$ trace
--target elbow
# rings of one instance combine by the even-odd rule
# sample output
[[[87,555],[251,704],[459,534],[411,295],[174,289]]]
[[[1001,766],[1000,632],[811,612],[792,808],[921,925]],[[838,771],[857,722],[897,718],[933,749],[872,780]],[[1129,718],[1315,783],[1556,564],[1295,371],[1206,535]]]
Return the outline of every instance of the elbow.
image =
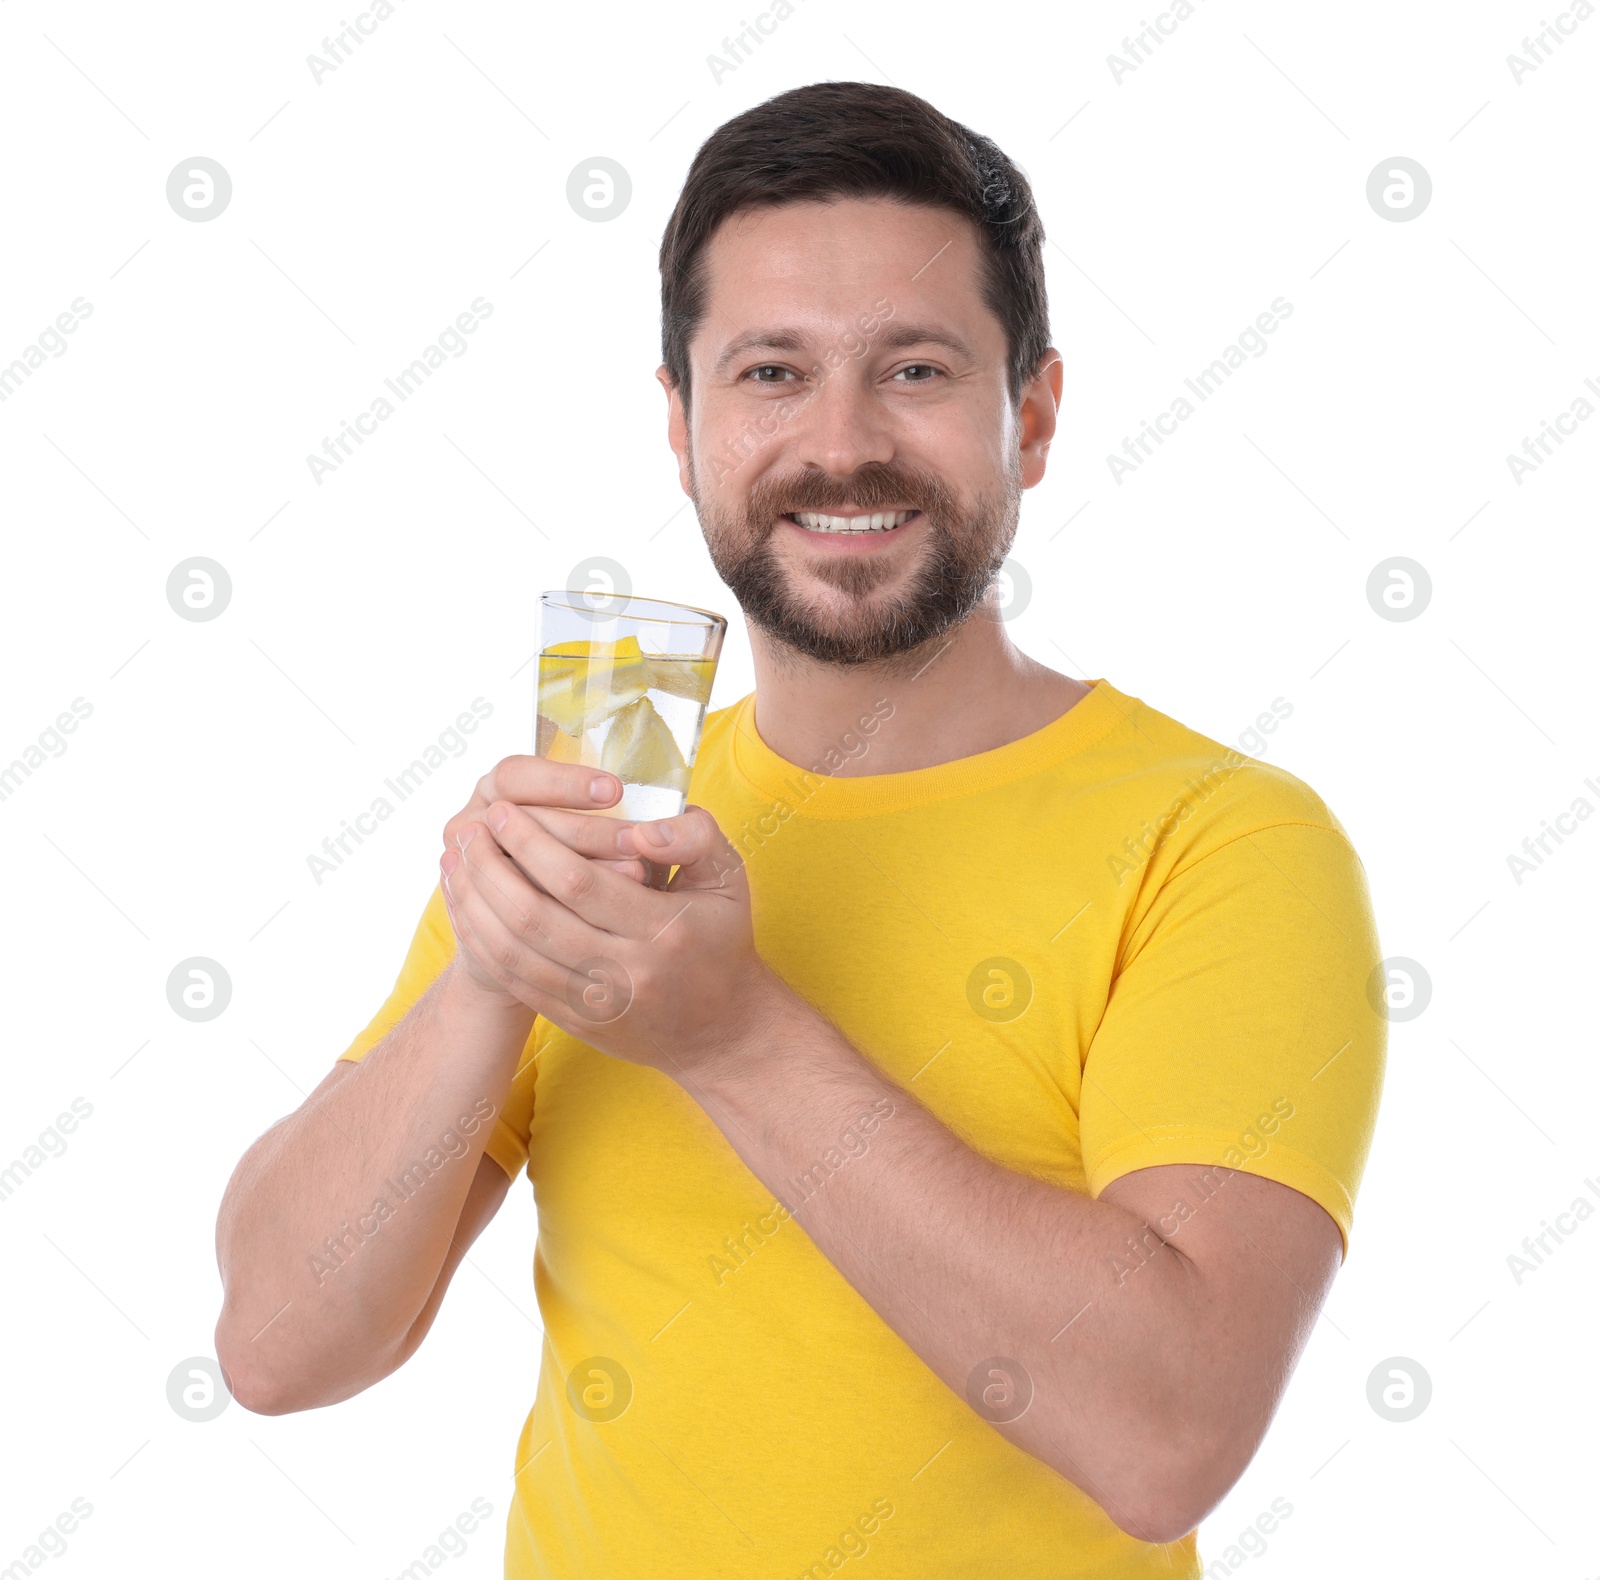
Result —
[[[1202,1519],[1216,1506],[1225,1490],[1214,1491],[1199,1477],[1156,1476],[1144,1478],[1137,1484],[1120,1489],[1114,1506],[1107,1506],[1106,1511],[1117,1526],[1136,1540],[1152,1544],[1164,1544],[1178,1541],[1195,1531]]]
[[[277,1415],[290,1413],[292,1406],[270,1376],[241,1369],[236,1361],[229,1358],[219,1345],[218,1362],[229,1397],[237,1404],[256,1415]]]
[[[337,1364],[328,1357],[259,1345],[234,1327],[225,1311],[213,1335],[218,1365],[229,1397],[251,1413],[264,1416],[281,1416],[329,1406],[360,1393],[394,1371],[416,1346],[411,1340],[391,1349],[366,1348],[356,1360]]]
[[[284,1368],[272,1365],[272,1356],[236,1331],[225,1310],[214,1332],[214,1348],[224,1387],[233,1401],[251,1413],[264,1416],[279,1416],[314,1407],[324,1401],[305,1398],[304,1391]]]
[[[232,1396],[239,1405],[252,1413],[263,1416],[277,1416],[290,1414],[303,1407],[297,1404],[267,1382],[257,1382],[252,1379],[246,1381],[242,1387],[231,1389]]]
[[[224,1321],[219,1321],[214,1338],[215,1351],[224,1386],[233,1401],[252,1413],[265,1416],[289,1414],[299,1407],[286,1388],[282,1377],[275,1375],[271,1367],[259,1364],[260,1358],[251,1354],[246,1344],[242,1344],[229,1333]]]
[[[1179,1541],[1195,1530],[1209,1507],[1200,1507],[1192,1500],[1175,1499],[1169,1500],[1147,1499],[1143,1504],[1121,1508],[1116,1512],[1109,1511],[1113,1520],[1124,1533],[1141,1542],[1152,1544],[1165,1544]]]
[[[1164,1544],[1178,1541],[1192,1533],[1228,1492],[1249,1461],[1250,1451],[1241,1452],[1241,1444],[1206,1433],[1189,1437],[1168,1423],[1165,1431],[1153,1439],[1116,1474],[1109,1474],[1099,1486],[1086,1488],[1122,1532],[1144,1543]]]
[[[219,1363],[229,1395],[236,1403],[253,1414],[264,1416],[280,1416],[318,1408],[336,1401],[331,1397],[315,1396],[298,1380],[275,1372],[269,1367],[254,1367],[231,1362],[219,1351]]]

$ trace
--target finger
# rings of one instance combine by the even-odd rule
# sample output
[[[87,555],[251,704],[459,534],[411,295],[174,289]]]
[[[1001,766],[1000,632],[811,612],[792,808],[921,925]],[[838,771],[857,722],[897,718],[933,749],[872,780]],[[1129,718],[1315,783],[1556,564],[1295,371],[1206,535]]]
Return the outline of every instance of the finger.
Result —
[[[678,870],[671,882],[672,891],[688,889],[726,889],[742,894],[747,886],[742,858],[719,828],[712,814],[703,807],[691,806],[677,817],[625,826],[618,834],[619,849],[634,851],[656,864],[677,864]]]
[[[520,804],[592,810],[612,806],[621,798],[621,782],[613,775],[580,765],[561,763],[527,754],[504,758],[479,780],[470,802],[445,825],[445,843],[454,844],[461,828],[498,799]]]
[[[602,861],[640,882],[649,882],[647,864],[638,858],[621,858],[617,840],[618,831],[625,825],[622,820],[598,814],[543,807],[529,807],[524,810],[579,855]],[[464,811],[446,825],[445,837],[447,845],[455,846],[460,834],[469,821],[485,822],[488,806],[473,812]]]
[[[501,988],[540,1013],[545,1013],[545,1003],[556,968],[543,957],[526,950],[489,906],[484,893],[465,864],[460,851],[452,848],[441,858],[441,888],[459,949],[471,956]]]
[[[497,983],[550,1022],[581,1037],[591,1024],[616,1019],[632,1001],[632,981],[626,969],[612,957],[586,957],[570,968],[533,950],[501,919],[490,902],[490,892],[477,882],[462,850],[451,849],[441,858],[441,884],[450,920],[462,949],[468,949]],[[468,847],[489,841],[477,838],[468,841]]]
[[[620,798],[622,786],[616,776],[590,766],[557,762],[547,758],[524,754],[505,757],[480,780],[476,791],[483,796],[486,805],[501,799],[516,803],[585,809],[611,806]]]
[[[469,824],[463,835],[461,871],[467,871],[486,904],[525,951],[565,969],[584,959],[606,954],[609,936],[593,927],[551,893],[539,892],[483,824]],[[540,829],[539,837],[561,852],[578,868],[626,893],[642,893],[639,884],[575,855]],[[525,962],[519,969],[530,978],[534,968]]]
[[[598,814],[542,807],[522,807],[524,811],[546,830],[580,856],[607,861],[627,859],[629,853],[622,851],[618,843],[618,833],[627,824],[619,818]],[[490,808],[486,807],[478,820],[487,823]]]
[[[532,884],[554,898],[562,906],[600,932],[629,937],[638,931],[641,885],[611,871],[609,863],[586,859],[550,833],[530,810],[497,801],[488,811],[485,819],[499,845]]]

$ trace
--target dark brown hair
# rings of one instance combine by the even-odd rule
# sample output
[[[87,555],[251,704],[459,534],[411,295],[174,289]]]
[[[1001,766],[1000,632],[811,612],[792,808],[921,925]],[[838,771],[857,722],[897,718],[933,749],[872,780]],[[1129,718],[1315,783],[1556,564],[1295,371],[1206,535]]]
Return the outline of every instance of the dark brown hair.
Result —
[[[983,299],[1005,329],[1008,345],[1007,381],[1015,401],[1038,371],[1050,338],[1040,222],[1028,181],[995,143],[945,116],[924,100],[900,89],[859,82],[825,82],[787,91],[725,122],[699,148],[664,234],[660,252],[663,362],[686,400],[689,387],[688,344],[706,312],[704,250],[716,228],[731,215],[755,208],[844,197],[885,197],[911,204],[949,209],[969,219],[977,229],[984,264]]]

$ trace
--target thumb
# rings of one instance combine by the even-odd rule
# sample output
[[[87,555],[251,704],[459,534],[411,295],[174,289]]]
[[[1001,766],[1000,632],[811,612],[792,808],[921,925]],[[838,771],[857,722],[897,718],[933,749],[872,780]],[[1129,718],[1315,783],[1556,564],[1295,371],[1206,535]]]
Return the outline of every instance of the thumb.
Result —
[[[743,897],[747,892],[743,859],[721,830],[711,813],[702,807],[691,805],[681,814],[671,818],[631,825],[630,832],[636,853],[661,866],[676,864],[678,869],[668,886],[674,892],[686,890],[729,890]]]

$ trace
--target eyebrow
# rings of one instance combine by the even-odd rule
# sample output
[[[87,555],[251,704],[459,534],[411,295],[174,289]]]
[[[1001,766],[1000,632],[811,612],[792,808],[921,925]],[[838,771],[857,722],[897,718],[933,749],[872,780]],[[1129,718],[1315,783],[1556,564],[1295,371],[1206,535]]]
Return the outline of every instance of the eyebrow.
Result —
[[[867,337],[869,341],[885,349],[901,349],[922,345],[941,346],[962,357],[972,358],[975,354],[969,343],[949,329],[912,323],[891,323],[882,331]],[[759,350],[794,352],[804,351],[809,343],[806,336],[791,327],[747,331],[736,336],[719,354],[713,366],[713,373],[720,376],[732,362],[749,352]],[[860,337],[862,333],[853,329],[849,332]]]

